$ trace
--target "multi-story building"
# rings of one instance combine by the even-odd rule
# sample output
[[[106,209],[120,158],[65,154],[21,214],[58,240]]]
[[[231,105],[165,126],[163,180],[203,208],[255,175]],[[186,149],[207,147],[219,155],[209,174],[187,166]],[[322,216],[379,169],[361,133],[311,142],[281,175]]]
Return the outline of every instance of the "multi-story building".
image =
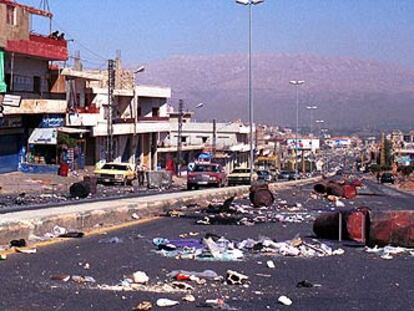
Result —
[[[182,147],[182,158],[186,164],[196,159],[198,153],[205,152],[214,153],[215,161],[220,163],[230,172],[236,165],[241,166],[248,166],[249,138],[249,127],[240,122],[216,123],[214,126],[213,122],[191,122],[191,117],[189,114],[185,122],[183,118],[181,139]],[[178,118],[171,117],[170,122],[170,128],[169,133],[162,141],[159,150],[159,161],[161,166],[169,168],[168,162],[172,163],[176,161],[177,154],[178,134]],[[177,112],[170,112],[170,116],[175,116]]]
[[[0,172],[4,172],[17,170],[19,162],[19,153],[23,158],[28,145],[28,138],[33,136],[30,146],[35,154],[40,153],[48,155],[38,160],[56,163],[56,148],[50,145],[50,141],[40,139],[46,127],[51,127],[63,124],[64,115],[66,111],[65,92],[58,92],[56,66],[51,62],[56,61],[66,61],[68,57],[67,42],[62,34],[55,32],[47,34],[39,34],[31,31],[31,23],[32,15],[43,17],[50,20],[53,16],[51,12],[24,5],[11,0],[0,0],[0,102],[2,113],[0,125]]]
[[[122,70],[118,61],[116,66],[115,85],[113,92],[112,117],[109,116],[109,102],[107,82],[108,76],[106,71],[88,71],[69,69],[64,69],[61,74],[66,77],[69,91],[68,100],[68,113],[66,117],[66,127],[79,131],[85,131],[84,136],[86,140],[85,153],[86,165],[94,165],[98,162],[107,161],[138,163],[145,165],[148,169],[153,170],[157,168],[157,148],[162,138],[169,132],[169,117],[167,111],[167,101],[171,96],[171,89],[163,87],[138,85],[134,84],[132,71]]]

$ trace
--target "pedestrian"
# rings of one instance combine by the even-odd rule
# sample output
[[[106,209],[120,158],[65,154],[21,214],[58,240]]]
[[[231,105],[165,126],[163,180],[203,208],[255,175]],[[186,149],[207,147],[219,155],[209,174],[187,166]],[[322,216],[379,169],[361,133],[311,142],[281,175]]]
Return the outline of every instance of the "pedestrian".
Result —
[[[138,185],[140,186],[144,186],[145,178],[145,167],[139,163],[138,162],[137,169],[137,173]]]
[[[377,183],[380,184],[381,175],[380,172],[377,172],[376,179],[377,177]]]

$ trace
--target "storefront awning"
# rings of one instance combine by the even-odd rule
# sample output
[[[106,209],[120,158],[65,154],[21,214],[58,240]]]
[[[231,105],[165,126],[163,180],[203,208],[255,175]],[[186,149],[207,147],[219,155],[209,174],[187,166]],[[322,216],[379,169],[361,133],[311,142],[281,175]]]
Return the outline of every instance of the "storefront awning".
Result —
[[[29,144],[37,144],[52,145],[56,145],[57,143],[57,129],[55,128],[35,128],[28,140]]]
[[[61,132],[69,134],[82,134],[90,132],[88,131],[90,130],[76,128],[68,127],[60,127],[57,129],[60,133]]]

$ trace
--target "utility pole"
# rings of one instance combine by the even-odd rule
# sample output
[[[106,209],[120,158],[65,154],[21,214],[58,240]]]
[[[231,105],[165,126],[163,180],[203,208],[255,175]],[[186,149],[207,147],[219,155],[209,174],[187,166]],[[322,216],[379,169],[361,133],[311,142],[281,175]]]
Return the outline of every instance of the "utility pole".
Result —
[[[181,176],[181,171],[182,151],[182,136],[183,116],[183,108],[184,104],[182,99],[179,100],[178,113],[179,111],[178,120],[178,127],[177,146],[177,172],[178,176]]]
[[[216,123],[216,119],[213,119],[213,135],[212,139],[213,137],[212,144],[212,154],[214,158],[216,151],[217,132]]]
[[[107,150],[106,161],[109,162],[113,161],[113,105],[113,95],[115,84],[115,71],[114,69],[115,65],[115,61],[111,58],[108,62],[108,99],[107,122],[107,145],[106,143]]]

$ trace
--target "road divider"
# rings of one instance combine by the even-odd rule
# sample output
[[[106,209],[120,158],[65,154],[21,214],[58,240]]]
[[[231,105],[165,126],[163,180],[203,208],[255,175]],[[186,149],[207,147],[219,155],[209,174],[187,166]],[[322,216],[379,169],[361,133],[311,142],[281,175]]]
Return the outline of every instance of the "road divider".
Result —
[[[20,211],[5,214],[0,217],[0,244],[7,244],[9,241],[17,238],[29,240],[33,236],[43,236],[47,233],[51,232],[56,225],[72,230],[85,231],[99,227],[108,227],[132,221],[138,219],[148,218],[164,214],[169,210],[183,205],[196,204],[207,205],[208,202],[214,199],[226,199],[233,196],[242,196],[248,194],[249,190],[249,186],[239,186],[214,189],[208,189],[193,191],[186,191],[175,193],[169,193],[143,197],[119,199],[120,200],[97,202],[55,207],[50,207],[43,209]],[[321,179],[319,177],[308,179],[271,184],[269,188],[274,191],[316,182]]]

